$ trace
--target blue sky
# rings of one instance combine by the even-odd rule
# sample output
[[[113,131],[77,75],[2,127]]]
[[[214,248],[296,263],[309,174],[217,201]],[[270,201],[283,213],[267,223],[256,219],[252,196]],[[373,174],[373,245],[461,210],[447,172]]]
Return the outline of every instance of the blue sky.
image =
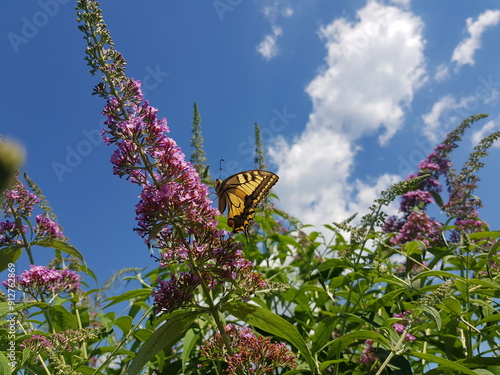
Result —
[[[200,111],[207,155],[212,172],[216,178],[220,159],[225,159],[223,176],[253,168],[253,123],[259,123],[265,139],[269,169],[281,176],[275,190],[280,199],[278,206],[308,223],[321,224],[342,220],[356,212],[364,213],[383,188],[405,177],[448,131],[472,113],[490,113],[490,117],[469,130],[454,159],[461,163],[481,136],[499,129],[500,73],[498,46],[500,35],[500,8],[497,1],[429,1],[231,0],[167,2],[149,1],[103,2],[103,13],[117,48],[128,62],[127,75],[143,81],[147,99],[168,119],[171,135],[189,156],[193,105],[196,100]],[[102,127],[103,100],[90,94],[99,77],[91,77],[83,59],[85,47],[81,32],[77,30],[73,2],[42,0],[38,2],[1,2],[0,7],[0,71],[3,89],[0,93],[1,133],[23,144],[28,154],[24,169],[42,188],[72,243],[84,254],[90,267],[95,270],[102,282],[121,267],[154,267],[142,240],[131,230],[135,226],[134,211],[139,191],[128,182],[113,176],[109,158],[113,150],[102,143],[97,135]],[[478,194],[486,204],[481,216],[495,229],[499,227],[497,199],[499,149],[494,147],[487,159]],[[35,257],[42,265],[48,258],[46,249],[39,249]],[[18,266],[25,268],[26,258]]]

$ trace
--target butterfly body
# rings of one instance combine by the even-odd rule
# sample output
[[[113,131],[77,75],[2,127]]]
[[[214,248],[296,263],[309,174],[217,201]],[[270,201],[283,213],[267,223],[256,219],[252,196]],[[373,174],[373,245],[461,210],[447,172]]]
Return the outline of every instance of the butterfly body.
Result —
[[[271,172],[260,170],[250,170],[235,174],[222,181],[218,179],[215,182],[215,189],[218,199],[218,208],[222,214],[228,207],[228,225],[233,228],[234,233],[242,232],[248,233],[248,229],[252,221],[256,206],[269,192],[272,186],[278,181],[279,177]]]

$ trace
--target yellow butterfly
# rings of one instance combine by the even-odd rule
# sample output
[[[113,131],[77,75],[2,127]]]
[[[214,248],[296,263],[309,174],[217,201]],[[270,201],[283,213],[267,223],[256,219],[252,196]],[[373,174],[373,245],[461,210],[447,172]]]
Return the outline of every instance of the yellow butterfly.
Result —
[[[234,234],[243,231],[247,236],[249,227],[252,221],[256,206],[269,192],[272,186],[278,181],[279,177],[273,173],[262,170],[250,170],[235,174],[222,181],[218,178],[215,182],[215,191],[218,198],[218,208],[222,214],[228,206],[228,226],[232,227]]]

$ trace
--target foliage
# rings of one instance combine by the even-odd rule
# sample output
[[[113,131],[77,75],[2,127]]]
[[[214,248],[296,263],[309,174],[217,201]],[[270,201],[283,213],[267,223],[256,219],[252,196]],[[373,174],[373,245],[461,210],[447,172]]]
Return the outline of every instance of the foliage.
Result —
[[[116,148],[111,160],[116,174],[143,188],[137,208],[138,232],[156,254],[160,267],[150,270],[128,268],[97,289],[88,289],[83,277],[95,277],[85,265],[82,253],[70,245],[40,188],[26,176],[27,185],[13,172],[10,185],[3,193],[4,220],[0,224],[0,270],[9,272],[4,284],[7,290],[0,301],[0,374],[262,374],[500,374],[499,343],[498,339],[500,283],[499,231],[491,231],[479,217],[480,199],[474,195],[483,158],[500,133],[493,133],[480,142],[458,173],[453,167],[450,155],[468,127],[486,116],[481,114],[464,120],[419,166],[419,171],[384,191],[358,222],[355,217],[319,228],[304,225],[266,200],[255,217],[256,222],[247,239],[229,234],[208,197],[208,188],[196,173],[204,170],[200,117],[195,103],[193,144],[200,169],[187,163],[175,142],[169,137],[165,120],[156,118],[156,110],[143,100],[139,82],[125,76],[125,60],[114,47],[97,2],[80,0],[77,7],[79,26],[88,43],[86,59],[94,75],[99,70],[104,76],[93,92],[107,100],[105,142]],[[35,247],[54,248],[54,260],[48,266],[35,266]],[[15,262],[24,251],[34,266],[22,272],[15,271]],[[256,163],[265,165],[259,131],[256,125]],[[388,206],[401,196],[399,215],[387,216]],[[126,281],[128,290],[112,295],[112,283]],[[446,215],[443,220],[431,217],[429,213],[436,206]],[[118,315],[117,306],[126,307]]]

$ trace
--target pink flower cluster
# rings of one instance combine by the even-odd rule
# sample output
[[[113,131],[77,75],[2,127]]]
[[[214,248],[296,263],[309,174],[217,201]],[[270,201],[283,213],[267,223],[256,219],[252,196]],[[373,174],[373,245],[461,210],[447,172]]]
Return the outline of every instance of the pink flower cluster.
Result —
[[[35,205],[41,201],[35,194],[29,192],[26,186],[21,182],[17,176],[15,178],[15,182],[11,188],[4,192],[5,200],[6,198],[5,211],[5,215],[8,216],[14,215],[19,216],[30,216],[33,210]]]
[[[60,227],[58,223],[53,221],[47,217],[43,215],[37,215],[36,218],[37,226],[36,231],[39,237],[57,238],[62,236],[62,232]]]
[[[153,294],[160,313],[170,311],[183,306],[189,306],[193,299],[194,290],[201,284],[213,289],[218,285],[225,284],[231,286],[237,285],[241,281],[252,281],[252,285],[247,285],[246,294],[250,295],[264,284],[262,276],[251,272],[252,264],[243,257],[240,246],[224,232],[216,229],[217,223],[215,217],[220,213],[212,205],[207,186],[201,182],[198,174],[192,165],[185,161],[185,157],[173,139],[166,135],[169,131],[166,120],[157,118],[157,109],[150,106],[143,98],[139,82],[130,79],[123,84],[120,100],[113,98],[109,99],[103,112],[107,117],[104,138],[106,142],[117,146],[111,159],[114,173],[142,187],[139,202],[136,206],[137,231],[149,245],[159,249],[161,254],[161,261],[164,266],[173,263],[186,263],[188,268],[187,272],[176,276],[172,275],[168,280],[158,280],[159,284]]]
[[[404,311],[401,313],[397,313],[393,315],[396,318],[400,318],[402,319],[401,323],[398,323],[392,324],[392,326],[398,334],[402,334],[405,330],[409,324],[409,320],[408,320],[411,316],[411,312],[409,311]],[[416,337],[407,332],[405,336],[405,341],[412,341],[416,340]]]
[[[15,285],[17,289],[30,295],[36,299],[43,295],[58,295],[64,292],[75,292],[79,290],[80,286],[80,276],[73,271],[66,269],[60,270],[47,268],[43,266],[39,266],[31,265],[29,270],[24,270],[21,274],[15,277]],[[6,287],[11,286],[8,279],[1,283]]]
[[[288,349],[284,343],[272,343],[270,337],[256,336],[250,328],[237,326],[232,324],[227,324],[224,328],[225,333],[228,337],[233,354],[229,354],[224,344],[220,333],[216,334],[202,346],[202,356],[208,359],[213,360],[223,361],[227,363],[227,367],[224,371],[228,374],[255,374],[257,368],[262,373],[274,373],[278,367],[283,367],[296,368],[296,356]]]
[[[441,144],[436,147],[433,152],[426,157],[418,166],[420,172],[416,174],[410,174],[406,180],[427,174],[429,174],[428,178],[421,182],[417,189],[406,193],[402,195],[402,200],[400,204],[400,211],[404,216],[400,218],[394,216],[388,217],[382,229],[385,233],[397,233],[390,241],[394,245],[400,245],[410,241],[419,240],[423,241],[428,246],[440,239],[441,223],[430,217],[425,211],[426,207],[434,201],[431,193],[438,193],[442,191],[442,186],[439,180],[439,176],[447,174],[451,166],[448,155],[451,150],[456,147],[454,144]]]
[[[23,218],[26,222],[32,214],[35,207],[40,201],[39,197],[35,194],[31,193],[16,175],[15,182],[12,187],[4,192],[4,210],[6,218],[14,217],[14,221],[7,220],[0,222],[0,246],[17,245],[23,244],[21,236],[27,232],[28,226],[21,223]],[[57,238],[63,235],[60,227],[56,222],[41,214],[36,216],[36,227],[33,233],[39,238]]]
[[[26,233],[28,227],[26,225],[18,226],[13,222],[7,220],[0,223],[0,246],[17,245],[22,244],[22,242],[19,238],[22,233]]]

